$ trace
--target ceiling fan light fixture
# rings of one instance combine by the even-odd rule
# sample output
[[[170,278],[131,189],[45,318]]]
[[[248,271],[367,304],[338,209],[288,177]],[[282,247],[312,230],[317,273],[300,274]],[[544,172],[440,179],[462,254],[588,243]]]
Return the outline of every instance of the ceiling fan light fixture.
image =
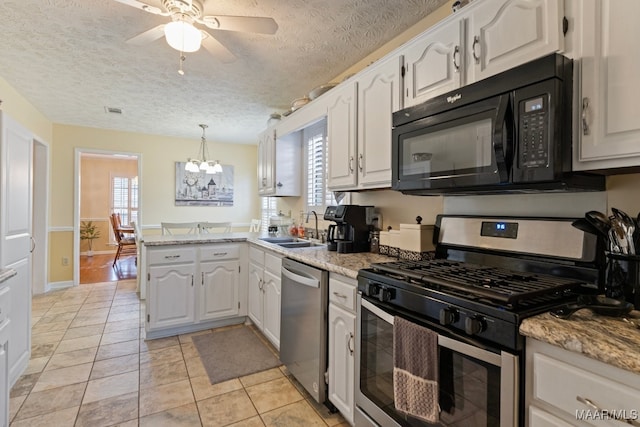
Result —
[[[181,52],[194,52],[200,49],[202,38],[202,33],[183,17],[182,17],[165,25],[164,30],[166,41],[171,47]]]

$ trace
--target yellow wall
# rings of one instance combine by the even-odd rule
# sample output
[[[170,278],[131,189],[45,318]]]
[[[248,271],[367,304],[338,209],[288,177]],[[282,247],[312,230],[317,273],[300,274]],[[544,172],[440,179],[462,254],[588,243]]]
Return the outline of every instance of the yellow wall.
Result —
[[[49,232],[49,275],[48,279],[49,283],[56,282],[68,281],[72,280],[73,272],[74,260],[72,256],[72,251],[66,248],[72,248],[73,242],[73,232]],[[64,266],[62,262],[62,258],[66,258],[68,261],[68,265]]]

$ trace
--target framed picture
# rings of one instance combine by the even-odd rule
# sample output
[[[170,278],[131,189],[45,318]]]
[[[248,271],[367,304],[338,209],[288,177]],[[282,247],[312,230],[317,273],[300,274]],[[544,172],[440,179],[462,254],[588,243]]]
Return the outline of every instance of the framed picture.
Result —
[[[176,206],[233,206],[234,198],[234,168],[230,165],[221,165],[223,170],[221,173],[207,174],[204,170],[196,173],[186,171],[185,166],[186,162],[175,162],[175,202]]]

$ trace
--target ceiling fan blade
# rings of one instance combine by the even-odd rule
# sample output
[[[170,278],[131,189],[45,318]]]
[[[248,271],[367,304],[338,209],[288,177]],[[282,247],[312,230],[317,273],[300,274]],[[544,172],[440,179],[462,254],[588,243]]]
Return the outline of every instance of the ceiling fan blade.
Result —
[[[125,43],[135,45],[144,45],[152,42],[164,36],[164,30],[165,24],[161,24],[134,37],[127,40]]]
[[[217,16],[204,16],[198,21],[209,28],[230,31],[248,32],[252,33],[271,34],[275,34],[278,28],[278,25],[273,18],[263,17],[237,16],[229,16],[219,15]]]
[[[217,40],[215,38],[205,31],[201,31],[203,35],[202,45],[203,45],[205,49],[223,63],[228,63],[233,62],[237,59],[232,53]]]
[[[168,16],[171,15],[167,12],[163,12],[161,9],[136,0],[114,0],[120,3],[134,7],[156,15]]]

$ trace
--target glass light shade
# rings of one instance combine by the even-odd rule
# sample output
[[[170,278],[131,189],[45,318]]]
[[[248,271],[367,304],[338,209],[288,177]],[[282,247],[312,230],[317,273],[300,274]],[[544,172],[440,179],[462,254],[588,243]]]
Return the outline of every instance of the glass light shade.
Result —
[[[186,171],[195,173],[199,172],[199,170],[198,166],[195,162],[191,161],[188,161],[185,166],[185,169]]]
[[[213,169],[213,173],[222,173],[223,171],[223,169],[221,165],[220,165],[217,160],[215,164],[212,168]]]
[[[173,48],[182,52],[195,52],[200,48],[203,34],[190,23],[183,20],[177,20],[165,25],[164,30],[167,43]]]
[[[215,167],[214,167],[210,165],[209,164],[206,170],[206,174],[213,174],[217,173],[215,171]]]
[[[199,166],[199,170],[204,171],[206,171],[209,167],[208,163],[204,161],[202,162],[201,162]]]

